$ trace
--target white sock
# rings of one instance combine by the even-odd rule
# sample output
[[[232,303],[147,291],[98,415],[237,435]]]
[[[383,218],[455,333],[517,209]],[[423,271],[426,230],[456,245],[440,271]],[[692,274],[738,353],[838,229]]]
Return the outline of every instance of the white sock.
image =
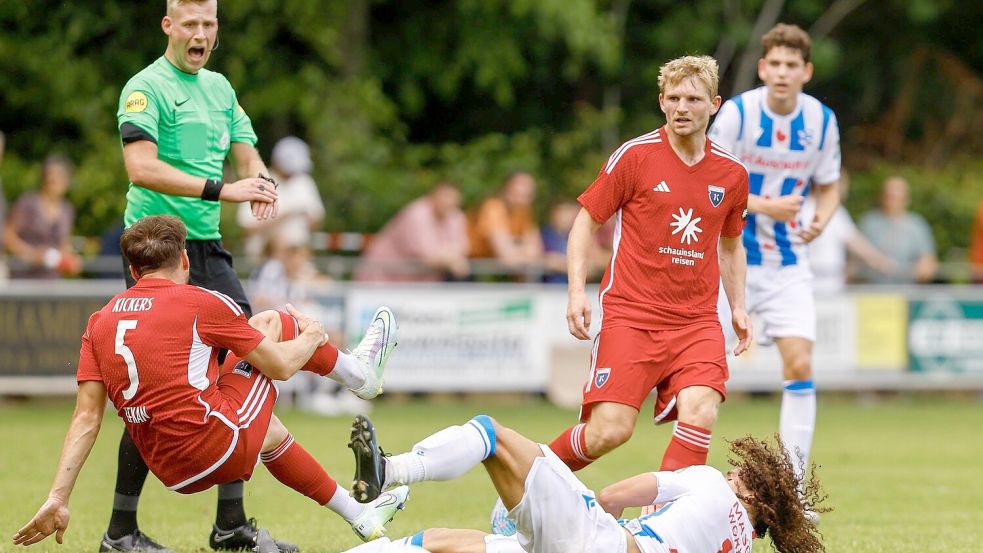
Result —
[[[448,427],[422,440],[409,452],[387,458],[386,473],[386,488],[423,481],[441,481],[457,478],[494,453],[496,438],[490,419],[483,414],[468,421],[465,425]]]
[[[349,491],[339,485],[329,501],[325,506],[336,513],[343,517],[346,521],[351,522],[361,515],[367,505],[358,502],[350,496]]]
[[[332,370],[327,376],[330,379],[335,381],[349,389],[356,390],[365,384],[365,377],[362,363],[350,354],[339,350],[336,363]]]
[[[814,384],[812,380],[785,381],[780,414],[780,435],[786,447],[786,451],[794,467],[797,476],[802,476],[802,466],[808,467],[809,457],[815,428],[816,412],[816,397]]]

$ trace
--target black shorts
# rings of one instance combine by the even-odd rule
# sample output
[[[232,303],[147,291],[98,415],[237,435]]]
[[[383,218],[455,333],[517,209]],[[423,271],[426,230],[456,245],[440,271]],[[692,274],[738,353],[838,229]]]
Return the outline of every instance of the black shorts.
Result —
[[[251,308],[242,286],[233,268],[232,257],[230,253],[225,250],[220,240],[187,240],[186,247],[190,261],[190,284],[220,292],[232,298],[244,311],[248,318],[252,313]],[[135,283],[130,273],[128,261],[123,257],[124,272],[127,288],[132,287]]]

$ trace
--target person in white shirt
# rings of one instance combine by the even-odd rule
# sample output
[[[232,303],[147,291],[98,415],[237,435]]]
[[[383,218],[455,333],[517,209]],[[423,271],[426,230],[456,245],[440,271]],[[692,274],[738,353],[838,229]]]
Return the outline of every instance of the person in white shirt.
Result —
[[[409,452],[389,457],[382,455],[371,420],[357,416],[349,445],[357,457],[353,495],[361,502],[369,501],[391,487],[423,481],[449,480],[460,476],[482,462],[518,532],[513,537],[463,529],[429,529],[391,543],[387,537],[355,548],[348,553],[390,553],[408,545],[420,547],[432,553],[471,552],[496,553],[749,553],[754,539],[770,532],[775,549],[781,553],[817,553],[825,550],[815,527],[805,513],[829,511],[819,504],[826,498],[813,471],[805,483],[796,475],[778,436],[775,445],[747,436],[730,443],[733,468],[726,475],[709,466],[697,465],[671,472],[647,472],[605,487],[597,496],[545,445],[537,443],[481,414],[461,425],[446,428],[420,441]],[[654,502],[661,505],[657,511],[637,518],[618,520],[625,508],[650,505]]]
[[[253,217],[248,203],[241,205],[237,215],[237,221],[246,234],[245,249],[248,258],[255,263],[259,262],[271,241],[276,239],[291,243],[310,244],[312,230],[318,228],[325,216],[325,208],[316,184],[310,174],[313,167],[309,146],[300,138],[289,136],[279,140],[274,146],[271,157],[271,172],[278,183],[279,203],[277,217],[260,220]]]
[[[861,261],[871,269],[885,275],[893,275],[898,269],[897,264],[874,246],[862,233],[844,206],[840,205],[833,214],[822,233],[808,245],[808,255],[813,277],[813,290],[817,295],[830,296],[844,292],[848,279],[848,253]],[[801,220],[811,220],[816,208],[816,199],[814,194],[810,194],[803,203],[801,213]],[[847,198],[849,191],[849,176],[846,169],[842,168],[838,185],[841,201]]]

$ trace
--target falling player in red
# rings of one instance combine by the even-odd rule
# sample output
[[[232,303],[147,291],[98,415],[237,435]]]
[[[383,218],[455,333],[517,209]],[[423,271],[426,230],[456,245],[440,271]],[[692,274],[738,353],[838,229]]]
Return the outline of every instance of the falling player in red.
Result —
[[[725,399],[727,375],[724,336],[715,310],[721,278],[733,313],[733,326],[740,339],[734,354],[744,352],[752,336],[744,298],[746,263],[741,238],[748,198],[748,172],[738,160],[705,137],[709,118],[719,107],[717,63],[710,57],[687,56],[669,62],[659,70],[660,103],[667,125],[625,143],[612,154],[592,185],[578,198],[582,208],[570,233],[568,251],[569,282],[567,320],[571,334],[582,340],[590,339],[591,309],[585,290],[588,251],[594,231],[611,217],[615,218],[614,253],[600,285],[601,329],[594,342],[589,376],[584,389],[580,423],[563,432],[549,446],[573,471],[584,467],[629,439],[644,399],[656,388],[655,423],[677,420],[673,436],[662,460],[661,471],[705,463],[719,404]]]
[[[168,489],[183,493],[195,493],[216,485],[249,478],[260,460],[277,480],[343,516],[364,541],[384,535],[384,526],[406,499],[407,489],[398,490],[380,502],[364,505],[353,500],[294,439],[272,411],[278,391],[271,380],[285,380],[301,369],[333,378],[362,376],[355,391],[369,398],[381,392],[382,371],[395,344],[395,322],[389,309],[380,307],[361,344],[349,355],[330,345],[320,323],[291,309],[290,315],[267,312],[254,317],[254,323],[264,328],[268,336],[249,325],[240,306],[223,294],[187,284],[190,264],[185,247],[186,228],[172,215],[143,218],[124,232],[120,246],[138,283],[91,316],[82,340],[78,372],[79,389],[76,407],[49,496],[34,518],[13,537],[16,544],[32,545],[54,532],[60,544],[69,520],[68,500],[80,470],[95,441],[109,395],[148,467]],[[216,361],[221,348],[233,352],[221,369]]]

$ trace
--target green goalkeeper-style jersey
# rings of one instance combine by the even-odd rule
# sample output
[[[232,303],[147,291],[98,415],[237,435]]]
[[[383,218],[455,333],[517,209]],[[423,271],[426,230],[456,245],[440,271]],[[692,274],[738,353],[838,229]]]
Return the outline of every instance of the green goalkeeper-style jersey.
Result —
[[[206,179],[222,180],[224,163],[233,141],[255,145],[257,139],[248,116],[238,104],[234,89],[223,75],[202,68],[197,74],[183,73],[162,56],[129,80],[121,93],[117,114],[118,128],[128,123],[136,126],[157,143],[159,159],[188,174]],[[128,189],[124,223],[127,228],[143,217],[162,214],[180,217],[188,229],[188,239],[207,240],[219,239],[220,202],[203,200],[196,197],[173,196],[135,185],[131,182]]]

